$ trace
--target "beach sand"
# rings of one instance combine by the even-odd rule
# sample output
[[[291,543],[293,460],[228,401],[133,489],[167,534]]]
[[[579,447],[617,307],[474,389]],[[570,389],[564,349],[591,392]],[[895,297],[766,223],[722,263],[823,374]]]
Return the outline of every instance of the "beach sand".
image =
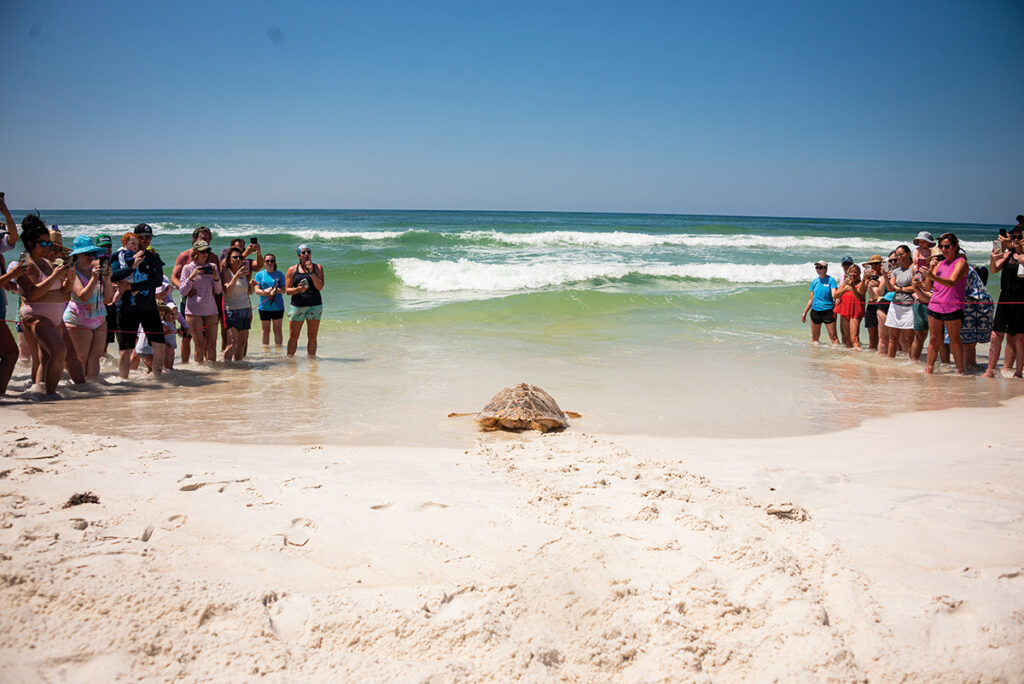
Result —
[[[1024,399],[998,407],[901,414],[832,434],[759,440],[606,436],[587,432],[585,418],[560,435],[481,433],[462,449],[331,445],[271,446],[93,437],[35,423],[20,410],[0,408],[0,680],[73,682],[205,680],[334,681],[741,681],[1021,681],[1024,660],[1024,448],[1019,429]],[[64,507],[72,494],[94,492],[100,502]]]

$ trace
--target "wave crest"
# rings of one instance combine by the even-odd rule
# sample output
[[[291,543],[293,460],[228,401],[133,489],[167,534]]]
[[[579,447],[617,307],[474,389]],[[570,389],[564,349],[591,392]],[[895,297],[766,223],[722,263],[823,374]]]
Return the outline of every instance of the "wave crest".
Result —
[[[814,276],[813,263],[795,264],[760,264],[700,263],[680,265],[570,262],[566,261],[539,261],[515,264],[490,264],[461,259],[457,261],[432,261],[414,258],[396,258],[389,262],[394,273],[404,285],[431,292],[453,292],[460,291],[492,293],[542,289],[599,279],[622,280],[632,277],[644,277],[717,281],[733,284],[793,284],[808,283]],[[837,267],[833,276],[839,276]]]

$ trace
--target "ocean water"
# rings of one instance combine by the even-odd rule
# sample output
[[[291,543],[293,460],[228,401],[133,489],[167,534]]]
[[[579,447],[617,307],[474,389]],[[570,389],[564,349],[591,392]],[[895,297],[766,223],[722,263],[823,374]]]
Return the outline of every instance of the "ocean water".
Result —
[[[918,365],[878,358],[871,353],[810,346],[808,326],[799,323],[816,259],[828,259],[832,276],[845,254],[860,262],[909,242],[921,230],[958,233],[973,263],[984,263],[998,226],[845,220],[619,214],[405,211],[147,211],[42,211],[45,221],[61,225],[67,243],[77,234],[121,233],[143,220],[155,227],[155,246],[170,264],[199,224],[212,228],[216,250],[233,237],[257,237],[265,252],[275,252],[283,269],[294,262],[297,243],[310,243],[315,261],[324,265],[327,285],[318,359],[285,359],[277,349],[262,349],[254,329],[249,362],[240,367],[184,367],[159,387],[140,391],[145,381],[97,390],[60,405],[34,409],[38,415],[81,426],[86,420],[117,433],[126,411],[162,416],[153,428],[162,437],[203,435],[230,440],[457,443],[474,434],[472,419],[446,419],[448,411],[477,411],[501,387],[526,380],[549,390],[564,407],[584,414],[574,428],[614,433],[756,437],[813,433],[853,426],[867,417],[901,411],[966,405],[989,406],[1024,391],[1023,383],[939,375],[925,379]]]

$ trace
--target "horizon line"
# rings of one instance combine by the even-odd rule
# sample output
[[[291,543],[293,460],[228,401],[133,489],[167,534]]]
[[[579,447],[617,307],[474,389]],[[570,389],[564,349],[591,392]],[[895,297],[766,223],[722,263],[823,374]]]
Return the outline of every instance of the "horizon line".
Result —
[[[998,226],[1003,224],[969,221],[943,221],[916,219],[836,217],[750,215],[734,214],[622,211],[551,210],[495,209],[425,209],[403,208],[378,209],[360,208],[279,208],[253,207],[215,208],[153,208],[130,207],[126,208],[51,208],[40,211],[86,212],[235,212],[252,211],[283,212],[393,212],[440,213],[554,214],[581,214],[635,216],[719,217],[724,218],[829,221],[854,221],[884,223],[889,222],[952,225]],[[33,213],[40,210],[34,209],[25,213]],[[18,213],[9,207],[12,214]]]

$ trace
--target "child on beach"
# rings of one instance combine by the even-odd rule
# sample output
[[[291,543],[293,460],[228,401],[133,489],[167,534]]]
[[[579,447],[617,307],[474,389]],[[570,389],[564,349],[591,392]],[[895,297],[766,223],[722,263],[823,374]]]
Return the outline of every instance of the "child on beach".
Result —
[[[158,309],[162,323],[167,351],[164,357],[164,369],[169,370],[173,369],[175,351],[177,347],[176,334],[178,319],[177,309],[173,304],[169,305],[160,302]],[[148,372],[152,372],[154,351],[140,324],[138,339],[130,361],[130,368],[133,370],[138,368],[140,361],[146,365]]]
[[[843,284],[832,293],[838,300],[834,310],[839,317],[842,336],[846,347],[860,348],[859,333],[861,321],[865,313],[864,296],[868,282],[862,280],[860,267],[852,263],[846,270],[846,277]]]
[[[138,236],[130,232],[125,232],[122,237],[122,248],[113,253],[112,258],[113,262],[119,264],[123,268],[129,268],[135,254],[139,248]],[[116,309],[126,289],[118,286],[108,307]]]

